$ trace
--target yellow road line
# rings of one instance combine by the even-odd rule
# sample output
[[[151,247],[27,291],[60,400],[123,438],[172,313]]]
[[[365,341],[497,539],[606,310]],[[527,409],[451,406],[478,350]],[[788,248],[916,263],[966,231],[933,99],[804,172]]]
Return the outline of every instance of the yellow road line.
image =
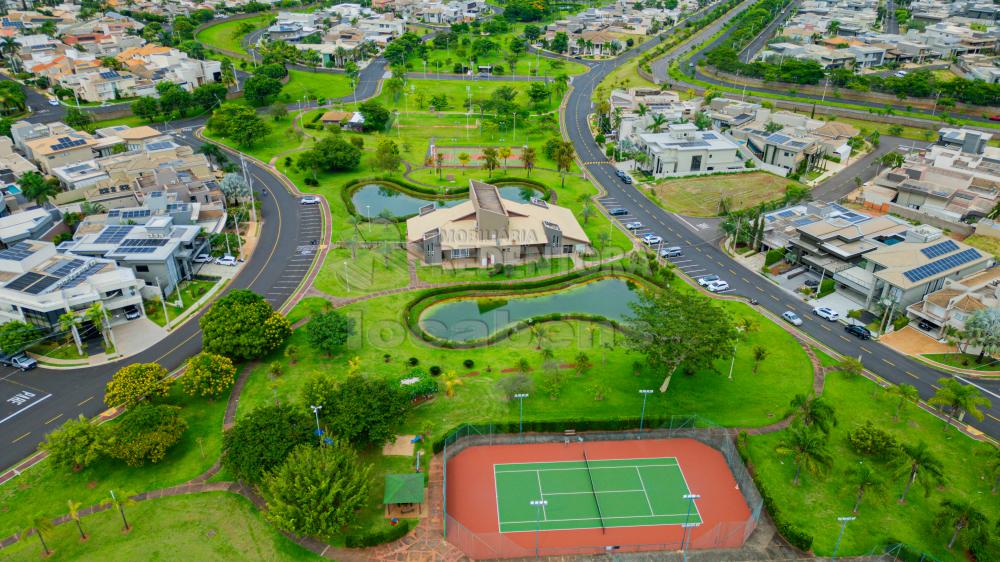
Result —
[[[887,364],[893,367],[895,367],[895,364],[888,360],[883,358],[882,361]]]
[[[13,440],[11,443],[16,443],[21,440],[30,435],[31,432],[28,432]]]
[[[84,404],[88,402],[94,398],[94,396],[92,396],[82,401],[77,404],[78,406],[82,406]]]
[[[44,423],[47,425],[63,416],[64,415],[60,413],[47,421]]]

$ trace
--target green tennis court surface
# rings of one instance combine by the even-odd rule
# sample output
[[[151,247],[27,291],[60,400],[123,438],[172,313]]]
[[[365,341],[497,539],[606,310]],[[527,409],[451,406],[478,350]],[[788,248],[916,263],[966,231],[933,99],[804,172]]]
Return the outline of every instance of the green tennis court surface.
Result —
[[[688,517],[689,500],[683,498],[689,491],[682,472],[675,458],[643,458],[615,460],[590,460],[589,465],[583,459],[576,461],[500,464],[494,466],[500,532],[603,528],[623,527],[695,523],[702,522],[696,506]],[[530,501],[542,499],[548,503],[542,507],[532,506]]]

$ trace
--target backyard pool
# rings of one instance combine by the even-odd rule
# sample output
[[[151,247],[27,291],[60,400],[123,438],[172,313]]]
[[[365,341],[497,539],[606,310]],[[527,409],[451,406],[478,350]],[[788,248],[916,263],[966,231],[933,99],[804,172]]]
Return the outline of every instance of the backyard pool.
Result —
[[[422,198],[395,190],[388,186],[377,184],[369,184],[358,189],[352,196],[353,203],[358,214],[365,218],[371,218],[378,217],[383,210],[388,210],[393,217],[400,217],[416,215],[422,207],[432,202],[439,207],[450,207],[465,201],[467,199],[435,200],[428,198]],[[500,195],[507,200],[519,202],[529,202],[532,197],[541,197],[541,192],[532,187],[517,185],[499,187]]]

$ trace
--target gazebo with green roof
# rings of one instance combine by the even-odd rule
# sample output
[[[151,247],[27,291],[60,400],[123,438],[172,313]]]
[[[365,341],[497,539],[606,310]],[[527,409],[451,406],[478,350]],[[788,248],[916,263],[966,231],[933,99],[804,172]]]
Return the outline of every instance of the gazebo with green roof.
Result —
[[[387,507],[387,515],[402,515],[409,514],[412,518],[414,509],[419,510],[419,506],[424,500],[424,475],[420,473],[408,473],[406,474],[388,474],[385,478],[385,489],[383,502]],[[396,510],[392,510],[392,506],[397,506]]]

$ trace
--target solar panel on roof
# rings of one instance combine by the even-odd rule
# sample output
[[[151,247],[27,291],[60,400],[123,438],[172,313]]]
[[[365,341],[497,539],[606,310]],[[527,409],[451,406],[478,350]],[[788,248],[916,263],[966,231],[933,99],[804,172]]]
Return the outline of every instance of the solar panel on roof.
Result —
[[[780,217],[784,218],[788,218],[796,215],[797,214],[793,211],[789,210],[785,210],[778,213],[776,214]]]
[[[778,143],[784,143],[790,140],[789,137],[775,133],[771,135],[767,140]]]
[[[162,247],[169,241],[165,239],[136,238],[138,239],[129,239],[124,241],[121,245],[121,247]]]
[[[151,210],[147,209],[140,209],[138,210],[127,210],[120,213],[121,218],[128,219],[147,217],[151,216]]]
[[[84,260],[74,259],[67,261],[59,261],[51,265],[45,269],[45,272],[60,278],[67,276],[85,263]]]
[[[151,253],[155,252],[156,248],[148,246],[140,246],[136,247],[121,247],[117,249],[114,253],[125,254],[140,254]]]
[[[943,242],[930,246],[921,250],[924,255],[929,258],[935,258],[959,249],[958,245],[953,240],[948,240]]]
[[[42,276],[34,283],[28,287],[23,291],[29,294],[40,294],[59,280],[59,278],[45,275],[47,276]]]
[[[34,251],[29,244],[23,242],[19,242],[8,248],[0,251],[0,259],[16,261],[20,261],[34,253]]]
[[[928,264],[903,272],[903,274],[910,282],[915,282],[937,274],[960,266],[980,258],[981,254],[976,249],[967,249],[959,253],[936,260]]]
[[[35,282],[43,276],[40,274],[33,272],[26,272],[8,283],[5,288],[13,290],[22,290]]]
[[[119,225],[117,226],[107,226],[101,233],[95,241],[95,243],[102,244],[116,244],[121,242],[126,237],[133,227],[130,225]]]
[[[70,288],[78,286],[86,280],[90,276],[104,268],[105,264],[103,263],[95,263],[79,273],[75,278],[63,285],[63,288]]]

